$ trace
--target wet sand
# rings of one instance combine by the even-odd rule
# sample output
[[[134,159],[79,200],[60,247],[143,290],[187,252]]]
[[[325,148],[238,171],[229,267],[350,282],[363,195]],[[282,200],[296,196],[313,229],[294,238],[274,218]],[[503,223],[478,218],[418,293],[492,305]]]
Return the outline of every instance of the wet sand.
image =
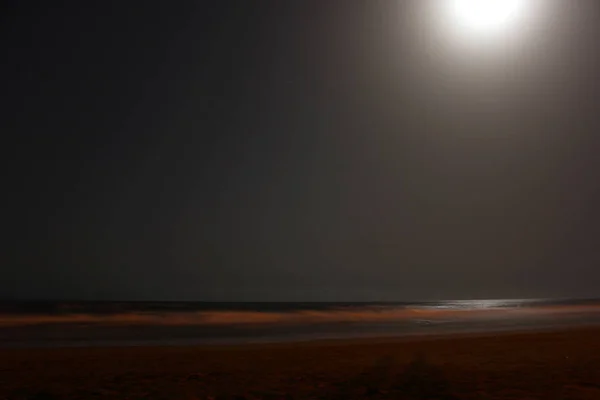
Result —
[[[238,345],[234,346],[85,348],[0,349],[0,399],[85,399],[98,398],[121,399],[287,399],[379,399],[600,399],[600,328],[573,328],[547,332],[453,335],[422,338],[341,340],[294,343]]]

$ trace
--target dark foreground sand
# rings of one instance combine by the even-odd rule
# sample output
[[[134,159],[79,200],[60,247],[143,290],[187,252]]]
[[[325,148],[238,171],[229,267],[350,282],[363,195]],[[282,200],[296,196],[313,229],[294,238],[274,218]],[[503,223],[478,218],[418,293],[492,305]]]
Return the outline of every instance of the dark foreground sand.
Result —
[[[389,339],[216,347],[159,347],[34,349],[0,349],[0,399],[99,399],[103,398],[126,399],[312,399],[567,399],[600,399],[600,328],[579,329],[552,332],[506,333],[496,335],[460,336],[393,340]]]

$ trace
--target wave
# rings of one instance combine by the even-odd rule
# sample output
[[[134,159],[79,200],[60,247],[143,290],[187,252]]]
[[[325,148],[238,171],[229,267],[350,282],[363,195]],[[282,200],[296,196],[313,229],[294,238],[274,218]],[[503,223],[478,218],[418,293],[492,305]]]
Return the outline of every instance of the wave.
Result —
[[[338,323],[377,323],[411,321],[426,321],[437,322],[478,318],[513,317],[537,315],[553,315],[596,312],[600,312],[600,305],[554,305],[523,308],[486,308],[474,309],[424,308],[364,307],[318,310],[300,310],[280,312],[272,311],[182,311],[154,312],[124,312],[109,314],[75,313],[63,314],[10,314],[0,315],[0,327],[13,327],[43,325],[141,326],[197,326],[274,325],[278,324],[299,325]]]

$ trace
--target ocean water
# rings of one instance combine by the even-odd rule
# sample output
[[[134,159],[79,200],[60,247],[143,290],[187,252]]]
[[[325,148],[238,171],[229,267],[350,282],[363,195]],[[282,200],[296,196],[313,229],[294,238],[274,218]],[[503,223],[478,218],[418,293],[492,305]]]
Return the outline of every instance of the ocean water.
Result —
[[[477,300],[422,302],[348,303],[310,303],[262,302],[258,303],[166,302],[0,302],[0,347],[112,346],[159,345],[187,345],[295,341],[368,337],[397,337],[409,335],[426,335],[459,332],[489,332],[509,330],[545,329],[567,326],[600,324],[600,300],[556,299],[502,299],[498,300]]]

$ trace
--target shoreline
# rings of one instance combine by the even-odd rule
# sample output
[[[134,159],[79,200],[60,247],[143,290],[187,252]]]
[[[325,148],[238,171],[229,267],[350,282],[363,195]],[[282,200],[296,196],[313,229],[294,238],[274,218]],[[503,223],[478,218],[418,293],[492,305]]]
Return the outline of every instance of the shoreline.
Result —
[[[108,342],[104,345],[66,344],[68,345],[22,346],[0,346],[0,354],[13,352],[42,351],[56,352],[67,351],[126,351],[131,348],[141,351],[165,351],[182,349],[193,351],[227,351],[309,347],[333,347],[405,344],[417,344],[438,341],[445,341],[492,338],[496,339],[554,334],[568,334],[574,332],[597,332],[600,342],[600,324],[566,325],[531,328],[508,328],[496,330],[459,330],[447,332],[432,332],[414,333],[403,335],[369,335],[349,337],[339,337],[307,339],[271,340],[270,339],[242,342],[232,342],[210,343],[199,342],[190,344],[180,341],[173,344],[166,340],[161,341],[157,340],[138,344],[123,344]]]
[[[58,337],[35,340],[8,340],[0,341],[0,350],[11,349],[38,349],[55,348],[59,349],[80,348],[101,348],[105,349],[134,347],[139,348],[180,347],[212,347],[259,346],[272,344],[291,345],[306,343],[371,341],[375,340],[392,341],[398,340],[411,341],[432,338],[459,337],[466,336],[507,335],[523,333],[539,333],[578,329],[589,329],[600,328],[600,321],[587,319],[568,321],[558,321],[551,323],[541,323],[533,321],[528,325],[508,323],[495,325],[485,321],[476,326],[435,325],[418,327],[403,331],[385,331],[378,333],[371,331],[361,333],[349,330],[332,333],[317,332],[307,333],[270,334],[266,331],[261,335],[217,338],[211,337],[178,337],[145,339],[141,338],[105,339],[82,338],[68,339]]]

